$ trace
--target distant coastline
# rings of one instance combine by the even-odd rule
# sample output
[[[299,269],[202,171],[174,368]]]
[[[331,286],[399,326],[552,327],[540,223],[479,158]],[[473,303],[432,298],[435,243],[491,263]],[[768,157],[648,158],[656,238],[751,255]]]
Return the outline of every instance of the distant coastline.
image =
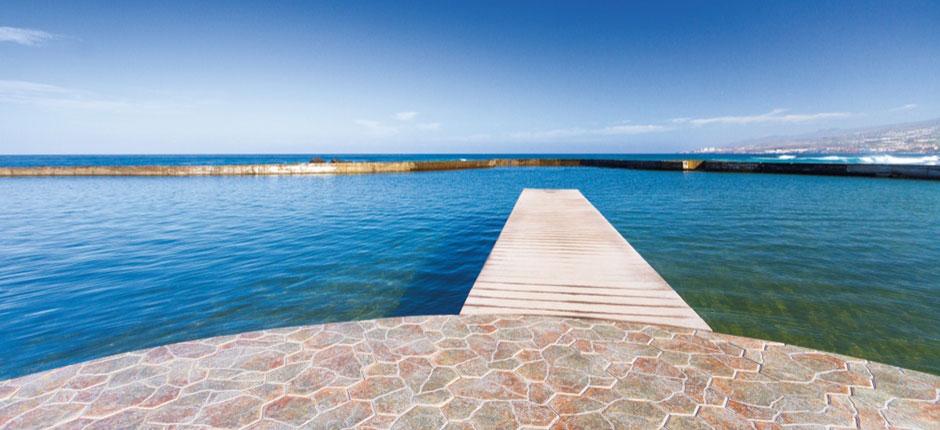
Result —
[[[810,134],[791,136],[775,136],[739,142],[728,146],[707,147],[690,153],[705,154],[856,154],[873,156],[882,155],[940,154],[940,118],[933,120],[918,122],[896,124],[849,130],[825,130]]]

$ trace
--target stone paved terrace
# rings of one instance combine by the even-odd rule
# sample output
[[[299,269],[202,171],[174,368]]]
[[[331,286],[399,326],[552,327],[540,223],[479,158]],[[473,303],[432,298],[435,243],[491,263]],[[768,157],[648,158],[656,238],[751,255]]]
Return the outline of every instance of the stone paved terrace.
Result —
[[[0,428],[114,429],[227,428],[282,429],[298,428],[493,429],[515,428],[590,429],[631,428],[709,429],[940,428],[940,377],[862,360],[775,343],[684,328],[637,323],[538,316],[477,315],[398,318],[268,330],[177,344],[113,356],[0,383]]]

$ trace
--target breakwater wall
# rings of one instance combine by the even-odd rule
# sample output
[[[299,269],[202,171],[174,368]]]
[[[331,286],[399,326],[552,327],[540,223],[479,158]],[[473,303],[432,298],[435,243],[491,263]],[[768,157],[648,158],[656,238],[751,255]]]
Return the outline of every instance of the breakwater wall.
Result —
[[[601,159],[488,159],[482,160],[416,161],[398,162],[352,162],[273,164],[182,166],[53,166],[31,167],[0,167],[0,177],[55,176],[235,176],[394,173],[492,168],[501,167],[587,167],[647,170],[721,172],[732,173],[757,173],[879,177],[940,180],[940,166],[912,165],[796,163],[774,163],[690,160],[623,160]]]
[[[500,167],[579,166],[579,160],[569,159],[489,159],[483,160],[424,161],[406,162],[342,162],[320,163],[269,164],[178,166],[54,166],[28,167],[0,167],[0,177],[39,176],[223,176],[344,174],[389,173],[475,169]]]
[[[742,162],[734,161],[686,160],[651,161],[645,160],[587,160],[579,160],[579,166],[652,170],[673,170],[736,173],[795,174],[812,175],[875,177],[940,180],[940,166],[920,165],[817,163]]]

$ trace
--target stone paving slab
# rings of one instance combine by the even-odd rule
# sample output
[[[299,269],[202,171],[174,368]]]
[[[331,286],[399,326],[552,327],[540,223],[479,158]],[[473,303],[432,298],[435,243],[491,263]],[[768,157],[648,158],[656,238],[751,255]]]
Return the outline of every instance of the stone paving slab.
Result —
[[[708,325],[668,284],[577,189],[523,189],[501,233],[462,307],[461,314],[517,314],[596,318],[671,325],[700,329],[709,329]]]
[[[481,315],[396,318],[268,330],[181,343],[123,354],[0,382],[0,428],[112,429],[117,428],[176,429],[188,428],[309,429],[504,429],[509,428],[594,429],[634,428],[727,429],[939,428],[940,418],[940,377],[853,358],[775,343],[685,328],[614,321],[511,315]]]

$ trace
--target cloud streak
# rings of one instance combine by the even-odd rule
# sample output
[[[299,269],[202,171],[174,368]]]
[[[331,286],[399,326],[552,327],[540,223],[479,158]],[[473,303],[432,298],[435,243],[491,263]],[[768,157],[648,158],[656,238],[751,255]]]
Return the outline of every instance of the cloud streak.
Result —
[[[415,128],[419,130],[431,131],[438,130],[440,129],[441,125],[440,123],[436,122],[432,122],[430,123],[421,123],[416,125]]]
[[[717,124],[734,125],[744,125],[766,123],[795,123],[831,119],[845,118],[853,115],[852,113],[844,112],[825,112],[802,114],[791,114],[785,109],[775,109],[764,114],[741,116],[724,116],[704,118],[677,118],[672,121],[675,123],[685,123],[698,126]]]
[[[605,127],[601,129],[594,130],[597,134],[606,135],[631,135],[653,133],[667,131],[667,127],[660,125],[647,124],[643,125],[624,124],[620,125],[616,125]]]
[[[358,119],[353,122],[361,128],[369,135],[373,137],[392,137],[403,133],[426,132],[438,131],[442,125],[438,122],[429,122],[415,123],[411,122],[417,117],[418,112],[407,111],[395,113],[391,117],[398,121],[390,124],[384,122],[367,119]]]
[[[53,107],[87,109],[114,109],[126,107],[127,103],[102,98],[90,92],[66,88],[48,84],[24,81],[10,80],[0,80],[0,102],[4,103],[27,104],[45,107]]]
[[[4,26],[0,26],[0,42],[10,42],[26,46],[38,46],[47,41],[58,38],[57,35],[40,30]]]
[[[368,134],[374,137],[388,137],[396,135],[399,133],[399,129],[396,127],[386,125],[378,121],[362,119],[359,119],[354,122],[365,129]]]
[[[676,118],[662,123],[642,124],[621,123],[602,127],[581,127],[559,128],[543,130],[514,132],[503,135],[504,139],[524,141],[583,140],[606,138],[612,137],[641,135],[686,129],[690,126],[698,127],[715,124],[738,125],[744,125],[770,123],[798,123],[850,117],[856,114],[845,112],[789,113],[786,109],[775,109],[766,113],[755,115],[706,117],[702,118]]]
[[[410,111],[406,111],[404,112],[399,112],[395,114],[394,113],[394,118],[400,121],[410,121],[414,119],[418,114],[418,112]]]
[[[578,139],[607,136],[624,136],[635,135],[667,131],[671,128],[665,126],[652,124],[619,124],[598,128],[583,128],[579,127],[569,128],[562,128],[538,131],[527,131],[510,133],[507,137],[511,139],[520,140],[547,140]]]
[[[163,103],[131,102],[102,96],[93,92],[80,90],[42,83],[13,80],[0,80],[0,103],[27,105],[37,106],[43,108],[83,110],[96,111],[105,111],[114,113],[123,112],[144,111],[151,112],[169,109],[171,107],[177,108],[181,106],[173,106]]]
[[[890,109],[889,112],[901,112],[910,111],[916,109],[919,105],[911,103],[913,104],[908,104]]]

